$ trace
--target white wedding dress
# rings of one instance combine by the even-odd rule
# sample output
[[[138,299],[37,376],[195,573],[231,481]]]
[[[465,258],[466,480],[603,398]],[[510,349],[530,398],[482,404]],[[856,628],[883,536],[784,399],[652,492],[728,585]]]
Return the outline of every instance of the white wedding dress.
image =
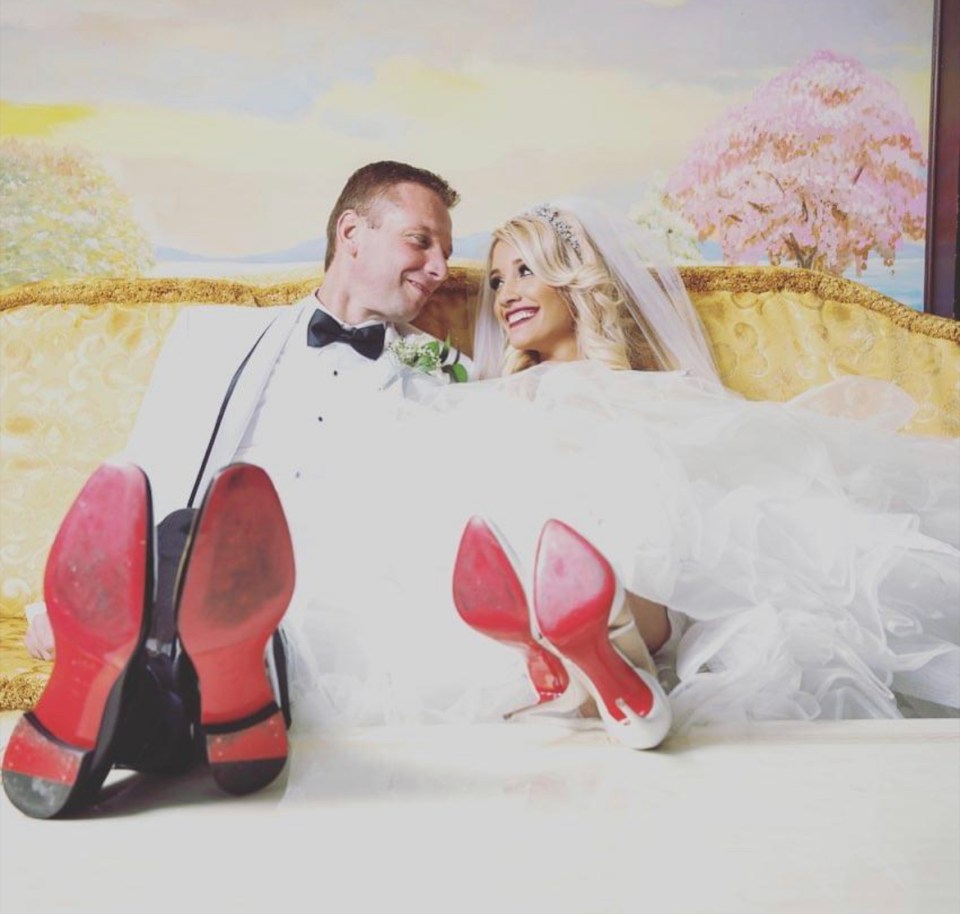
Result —
[[[284,624],[293,648],[294,715],[297,727],[321,729],[381,723],[490,720],[533,700],[522,655],[471,630],[459,619],[451,598],[451,575],[460,533],[472,513],[492,519],[529,569],[543,521],[554,516],[574,526],[608,556],[628,589],[670,607],[675,634],[657,659],[678,727],[729,720],[895,717],[916,711],[955,714],[960,693],[960,441],[895,435],[915,408],[909,397],[891,384],[859,378],[842,379],[784,404],[750,402],[678,372],[614,372],[596,363],[581,362],[535,369],[495,381],[446,386],[427,385],[403,370],[409,396],[386,399],[368,424],[335,442],[323,480],[283,493],[297,545],[298,591]]]

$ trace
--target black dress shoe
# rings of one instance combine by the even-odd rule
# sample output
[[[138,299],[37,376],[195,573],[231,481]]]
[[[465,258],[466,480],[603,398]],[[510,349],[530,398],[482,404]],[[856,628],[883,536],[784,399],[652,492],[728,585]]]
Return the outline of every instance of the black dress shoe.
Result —
[[[149,485],[141,469],[131,465],[103,465],[92,475],[65,516],[50,551],[45,571],[44,597],[55,639],[55,659],[50,679],[34,710],[23,715],[13,730],[2,763],[2,786],[13,804],[29,816],[48,819],[91,803],[114,761],[126,705],[138,679],[135,673],[149,627],[149,603],[152,597],[152,524]]]
[[[214,780],[227,792],[241,795],[258,789],[273,781],[285,766],[288,749],[285,720],[276,702],[264,659],[266,645],[277,629],[292,596],[294,584],[294,556],[286,520],[273,484],[261,467],[235,463],[217,473],[205,495],[188,544],[177,594],[177,629],[181,646],[196,672],[200,704],[200,727]]]

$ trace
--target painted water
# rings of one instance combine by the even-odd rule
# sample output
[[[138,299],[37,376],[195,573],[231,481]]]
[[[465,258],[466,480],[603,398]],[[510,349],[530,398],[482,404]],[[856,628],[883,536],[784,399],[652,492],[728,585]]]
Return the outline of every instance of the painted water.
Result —
[[[858,277],[851,271],[846,276],[883,294],[917,311],[923,311],[923,302],[925,263],[923,258],[911,257],[897,260],[893,269],[882,265],[870,266]]]

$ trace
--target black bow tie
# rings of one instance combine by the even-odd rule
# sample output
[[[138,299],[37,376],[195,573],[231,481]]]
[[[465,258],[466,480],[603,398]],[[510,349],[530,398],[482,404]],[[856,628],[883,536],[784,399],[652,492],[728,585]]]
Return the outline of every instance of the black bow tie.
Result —
[[[369,359],[377,359],[383,352],[386,328],[384,324],[372,324],[364,327],[354,328],[343,326],[333,317],[320,309],[316,309],[308,324],[307,345],[314,347],[323,347],[335,342],[344,342],[353,347],[356,352]]]

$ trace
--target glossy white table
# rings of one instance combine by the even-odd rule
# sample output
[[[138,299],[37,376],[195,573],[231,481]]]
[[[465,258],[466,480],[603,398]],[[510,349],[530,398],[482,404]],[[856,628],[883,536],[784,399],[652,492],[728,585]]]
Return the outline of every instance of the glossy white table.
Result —
[[[1,914],[143,912],[425,912],[503,914],[565,912],[765,912],[924,912],[960,912],[960,720],[890,722],[785,723],[701,730],[645,754],[622,749],[597,732],[570,732],[553,725],[514,724],[371,731],[329,739],[294,737],[289,771],[266,791],[240,800],[223,796],[202,769],[176,780],[112,774],[105,801],[83,818],[50,822],[31,821],[0,799],[0,908]],[[17,714],[0,714],[4,744]],[[296,786],[310,767],[309,788]]]

